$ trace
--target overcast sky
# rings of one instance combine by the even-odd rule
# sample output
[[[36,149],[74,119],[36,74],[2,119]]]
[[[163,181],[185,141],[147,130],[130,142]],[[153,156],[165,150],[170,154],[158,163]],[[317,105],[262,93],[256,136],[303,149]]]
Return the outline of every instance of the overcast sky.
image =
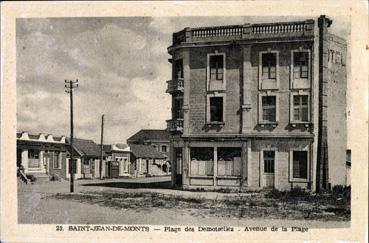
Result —
[[[53,18],[17,19],[17,130],[33,133],[43,133],[69,136],[69,96],[64,91],[64,79],[79,79],[79,85],[74,94],[74,118],[75,136],[79,138],[93,139],[96,143],[100,141],[100,131],[101,115],[105,113],[104,139],[106,143],[125,143],[127,138],[143,128],[163,129],[167,126],[165,120],[170,119],[170,95],[165,93],[167,80],[171,78],[171,67],[168,61],[167,47],[171,45],[172,33],[187,27],[192,27],[276,21],[303,20],[309,17],[291,18],[213,17],[119,17],[115,18]],[[334,17],[333,27],[342,37],[347,37],[349,28],[348,22],[337,21]]]

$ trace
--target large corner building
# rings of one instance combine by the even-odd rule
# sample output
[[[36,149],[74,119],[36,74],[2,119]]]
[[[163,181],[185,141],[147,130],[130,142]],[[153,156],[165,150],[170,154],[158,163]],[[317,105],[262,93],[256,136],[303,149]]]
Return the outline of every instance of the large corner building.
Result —
[[[173,34],[173,43],[168,49],[172,66],[172,79],[168,81],[168,92],[172,97],[172,119],[167,121],[168,129],[171,133],[171,153],[173,184],[185,188],[215,188],[230,187],[251,189],[273,188],[288,190],[296,186],[314,191],[345,184],[346,148],[346,41],[330,32],[332,21],[324,15],[316,19],[309,19],[304,21],[193,28],[186,28]]]

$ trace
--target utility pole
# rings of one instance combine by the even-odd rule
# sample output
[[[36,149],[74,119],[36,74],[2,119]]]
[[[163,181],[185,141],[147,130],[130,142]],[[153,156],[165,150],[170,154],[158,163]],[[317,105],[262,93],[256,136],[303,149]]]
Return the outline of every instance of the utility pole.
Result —
[[[103,168],[102,170],[103,166],[103,137],[104,121],[104,114],[102,115],[101,126],[101,142],[100,159],[100,179],[103,179],[104,178],[103,173]]]
[[[73,89],[78,87],[78,79],[75,81],[69,80],[65,80],[65,84],[66,92],[70,94],[70,161],[69,165],[70,181],[70,192],[74,192],[74,182],[73,159]]]

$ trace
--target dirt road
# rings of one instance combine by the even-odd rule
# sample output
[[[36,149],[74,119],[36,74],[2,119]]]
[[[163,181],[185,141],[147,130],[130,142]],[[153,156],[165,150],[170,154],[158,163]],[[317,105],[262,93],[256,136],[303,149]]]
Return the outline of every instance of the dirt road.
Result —
[[[145,178],[140,180],[134,181],[127,179],[129,183],[120,184],[123,180],[87,181],[76,181],[76,193],[69,194],[68,182],[53,182],[30,185],[19,184],[18,193],[19,223],[64,224],[142,224],[161,225],[228,226],[242,227],[247,226],[265,226],[282,225],[287,227],[296,226],[301,226],[313,228],[334,228],[349,227],[350,221],[297,220],[285,219],[271,219],[267,216],[259,218],[245,217],[252,212],[243,212],[246,216],[244,217],[233,214],[224,213],[224,209],[217,210],[218,205],[208,206],[208,202],[227,200],[238,195],[211,192],[205,194],[201,192],[192,192],[167,189],[155,188],[155,183],[167,183],[168,178]],[[174,206],[169,206],[171,202]],[[141,205],[148,205],[147,207]]]

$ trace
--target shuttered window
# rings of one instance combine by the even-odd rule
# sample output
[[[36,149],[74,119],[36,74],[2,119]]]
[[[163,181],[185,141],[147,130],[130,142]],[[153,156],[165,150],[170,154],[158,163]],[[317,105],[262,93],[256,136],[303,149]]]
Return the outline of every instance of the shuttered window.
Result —
[[[213,170],[213,160],[214,152],[213,148],[209,147],[192,147],[190,150],[191,167],[190,168],[191,175],[208,176],[214,175]]]
[[[230,148],[218,147],[217,150],[218,175],[221,176],[240,176],[241,174],[241,148]]]

